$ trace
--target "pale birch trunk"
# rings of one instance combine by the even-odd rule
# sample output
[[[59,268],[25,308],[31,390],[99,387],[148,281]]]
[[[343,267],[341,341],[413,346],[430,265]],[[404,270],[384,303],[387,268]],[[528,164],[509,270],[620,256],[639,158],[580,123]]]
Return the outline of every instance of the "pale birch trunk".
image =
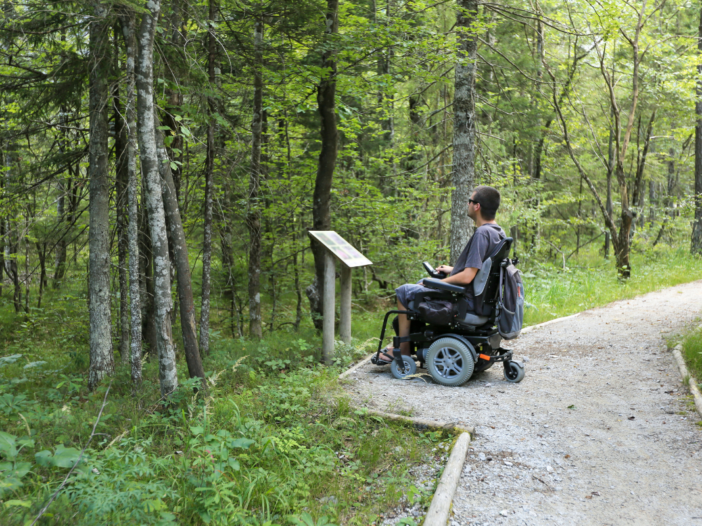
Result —
[[[255,338],[262,338],[261,302],[260,293],[261,239],[261,216],[259,208],[259,201],[261,161],[262,118],[263,107],[262,100],[263,85],[262,72],[263,20],[257,20],[254,27],[254,86],[252,132],[252,150],[249,187],[247,223],[249,231],[248,291],[249,309],[249,336]]]
[[[139,263],[140,263],[139,246],[138,178],[136,168],[136,125],[135,62],[136,50],[134,13],[120,16],[127,57],[126,63],[127,93],[126,103],[127,133],[128,140],[126,151],[128,180],[127,184],[128,202],[128,227],[129,279],[131,332],[130,355],[131,377],[134,387],[138,387],[142,380],[142,332],[140,276]]]
[[[477,38],[472,27],[477,15],[478,5],[477,0],[459,0],[456,26],[459,31],[459,48],[455,72],[454,121],[452,184],[454,188],[452,196],[450,252],[450,260],[453,265],[465,247],[472,234],[474,226],[467,214],[468,202],[473,190],[475,174],[476,135],[475,114],[475,89],[477,46]]]
[[[95,3],[93,7],[95,16],[90,26],[89,109],[90,126],[89,161],[90,194],[89,243],[90,359],[88,382],[89,390],[94,390],[105,376],[112,374],[114,367],[111,333],[110,287],[109,195],[108,138],[108,107],[109,103],[108,76],[110,68],[109,57],[109,25],[106,20],[108,13],[107,4]]]
[[[205,355],[209,354],[209,328],[210,306],[212,234],[213,202],[213,183],[215,152],[215,124],[213,118],[213,114],[215,110],[214,97],[208,97],[208,106],[210,115],[207,132],[207,152],[205,182],[205,197],[202,284],[200,323],[200,334],[199,341],[201,353]],[[209,23],[210,21],[208,40],[208,73],[210,85],[210,89],[214,89],[215,79],[216,42],[214,32],[214,24],[216,12],[216,4],[214,0],[209,0]]]
[[[149,0],[137,33],[138,47],[138,57],[136,67],[136,79],[138,124],[137,129],[141,163],[146,187],[146,202],[154,263],[154,322],[156,329],[156,345],[159,363],[159,375],[162,396],[169,395],[178,387],[175,353],[172,341],[170,313],[172,307],[170,269],[166,224],[159,170],[153,98],[153,41],[160,10],[160,0]]]

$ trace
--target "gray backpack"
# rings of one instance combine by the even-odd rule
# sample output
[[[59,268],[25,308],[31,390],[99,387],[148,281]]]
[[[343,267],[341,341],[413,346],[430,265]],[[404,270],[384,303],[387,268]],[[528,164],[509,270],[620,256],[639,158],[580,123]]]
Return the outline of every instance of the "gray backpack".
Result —
[[[520,334],[523,322],[525,295],[524,287],[520,272],[511,261],[508,264],[500,269],[499,300],[498,304],[499,312],[497,319],[497,327],[500,334],[504,339],[508,340],[517,338]]]

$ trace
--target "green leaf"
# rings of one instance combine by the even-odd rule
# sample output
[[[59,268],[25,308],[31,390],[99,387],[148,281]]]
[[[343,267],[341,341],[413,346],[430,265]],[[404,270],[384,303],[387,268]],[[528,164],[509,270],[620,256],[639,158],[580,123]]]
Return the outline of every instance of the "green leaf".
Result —
[[[17,457],[18,453],[14,436],[4,432],[0,432],[0,452],[5,458],[9,460],[13,460]]]
[[[31,502],[29,501],[15,500],[9,500],[4,503],[4,506],[7,508],[19,506],[27,508],[31,508]]]
[[[190,427],[190,431],[194,434],[192,435],[199,435],[203,433],[204,431],[204,427],[200,426],[194,426]]]
[[[244,438],[240,438],[238,439],[232,440],[229,445],[229,446],[233,448],[238,448],[247,449],[256,441]]]
[[[235,471],[239,471],[240,469],[240,462],[232,458],[229,458],[228,461],[229,466]]]
[[[57,467],[67,468],[71,468],[78,461],[80,457],[80,451],[75,448],[66,448],[62,445],[58,445],[52,461],[52,464]]]
[[[37,463],[41,466],[48,467],[52,465],[52,456],[53,456],[52,452],[47,450],[43,450],[35,454],[35,459]]]

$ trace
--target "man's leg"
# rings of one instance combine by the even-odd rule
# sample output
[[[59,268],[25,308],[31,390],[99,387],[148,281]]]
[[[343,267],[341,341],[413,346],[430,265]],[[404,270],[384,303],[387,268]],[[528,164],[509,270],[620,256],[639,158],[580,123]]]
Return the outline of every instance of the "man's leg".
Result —
[[[410,332],[410,321],[405,314],[398,314],[399,336],[404,337],[409,336]],[[403,355],[409,356],[411,354],[410,347],[410,342],[403,342],[399,345]],[[398,299],[397,304],[399,310],[408,310]]]

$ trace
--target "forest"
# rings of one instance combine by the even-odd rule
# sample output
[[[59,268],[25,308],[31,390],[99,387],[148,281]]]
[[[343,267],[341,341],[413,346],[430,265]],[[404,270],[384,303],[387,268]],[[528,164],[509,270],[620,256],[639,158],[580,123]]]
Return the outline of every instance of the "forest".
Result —
[[[503,194],[497,221],[513,239],[527,290],[526,324],[532,324],[702,276],[702,14],[697,4],[681,0],[514,0],[507,2],[468,0],[2,0],[0,7],[0,523],[17,524],[381,524],[382,511],[404,495],[421,504],[431,495],[408,480],[407,468],[444,446],[448,435],[382,423],[354,410],[335,383],[335,375],[376,346],[383,314],[394,302],[394,288],[422,277],[421,261],[453,264],[474,230],[466,211],[473,188],[491,184]],[[307,235],[310,230],[335,230],[374,263],[353,272],[353,342],[337,341],[335,357],[321,364],[324,249]],[[384,451],[377,442],[398,440],[409,444],[404,452]],[[398,489],[373,496],[389,480]]]

